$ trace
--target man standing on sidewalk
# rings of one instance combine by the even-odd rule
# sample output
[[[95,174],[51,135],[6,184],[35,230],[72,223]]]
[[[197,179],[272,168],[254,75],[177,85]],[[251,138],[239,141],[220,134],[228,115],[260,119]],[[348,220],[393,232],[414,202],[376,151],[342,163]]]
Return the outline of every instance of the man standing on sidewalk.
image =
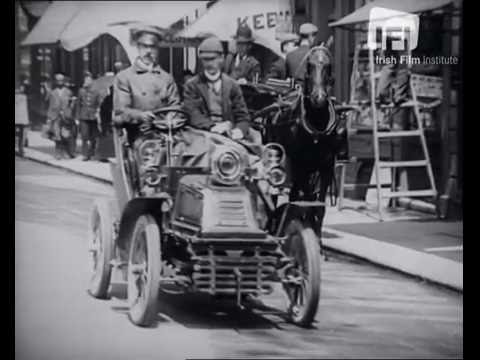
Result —
[[[100,94],[92,89],[92,75],[88,70],[85,74],[83,87],[79,90],[78,97],[78,101],[76,109],[76,119],[80,124],[80,130],[82,141],[82,149],[83,161],[88,161],[93,157],[95,152],[97,139],[99,135],[99,126],[100,118],[99,114],[100,108]]]
[[[47,125],[49,129],[50,137],[55,143],[55,157],[58,161],[67,154],[71,157],[74,157],[70,152],[66,139],[68,134],[62,134],[62,130],[67,131],[69,123],[72,122],[72,105],[71,101],[72,95],[71,91],[65,86],[65,77],[61,74],[55,74],[55,83],[56,87],[52,90],[46,89],[46,98],[48,103],[47,120]]]

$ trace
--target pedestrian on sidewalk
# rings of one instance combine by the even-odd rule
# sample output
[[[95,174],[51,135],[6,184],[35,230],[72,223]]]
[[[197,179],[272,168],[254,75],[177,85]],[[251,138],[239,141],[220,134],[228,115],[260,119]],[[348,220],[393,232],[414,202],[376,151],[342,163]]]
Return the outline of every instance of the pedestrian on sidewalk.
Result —
[[[96,148],[97,139],[99,135],[100,119],[100,114],[101,94],[93,89],[92,86],[93,78],[91,73],[87,71],[84,75],[84,80],[83,87],[79,90],[78,97],[78,101],[76,109],[76,114],[75,118],[79,122],[82,141],[82,149],[83,161],[88,161],[94,156]]]
[[[73,159],[74,155],[70,152],[69,143],[69,139],[71,135],[71,124],[73,123],[72,110],[72,93],[65,85],[65,76],[59,73],[55,75],[55,87],[52,91],[47,87],[45,88],[45,92],[48,105],[47,118],[47,125],[49,136],[49,138],[55,142],[55,158],[58,160],[67,156]]]

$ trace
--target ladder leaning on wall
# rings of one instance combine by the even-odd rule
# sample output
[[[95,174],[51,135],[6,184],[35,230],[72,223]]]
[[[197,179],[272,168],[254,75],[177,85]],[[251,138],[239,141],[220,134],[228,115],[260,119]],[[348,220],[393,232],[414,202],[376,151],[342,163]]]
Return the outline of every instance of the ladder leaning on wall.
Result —
[[[376,97],[376,79],[378,76],[375,70],[374,57],[374,49],[368,49],[369,64],[370,90],[370,102],[373,124],[374,167],[375,175],[377,206],[377,211],[379,215],[380,221],[384,221],[384,214],[382,206],[382,199],[386,198],[390,199],[404,197],[408,198],[419,197],[430,197],[434,199],[435,204],[437,204],[437,192],[431,163],[426,141],[421,113],[426,109],[430,109],[439,105],[441,101],[441,90],[434,92],[433,96],[427,91],[422,91],[421,82],[429,79],[431,85],[441,86],[441,79],[433,77],[412,74],[409,65],[409,85],[412,99],[398,106],[413,109],[416,125],[416,129],[412,130],[393,130],[391,126],[387,131],[379,131],[379,126],[378,111],[394,107],[394,105],[383,105],[377,104]],[[424,159],[405,161],[382,161],[380,151],[380,139],[406,138],[404,137],[419,138]],[[409,190],[397,191],[396,180],[396,169],[421,168],[425,168],[428,176],[429,187],[421,190]],[[381,186],[380,170],[385,168],[391,169],[392,173],[391,192],[382,193]],[[434,100],[427,103],[419,101],[419,95],[429,98]],[[419,90],[423,92],[419,94]]]

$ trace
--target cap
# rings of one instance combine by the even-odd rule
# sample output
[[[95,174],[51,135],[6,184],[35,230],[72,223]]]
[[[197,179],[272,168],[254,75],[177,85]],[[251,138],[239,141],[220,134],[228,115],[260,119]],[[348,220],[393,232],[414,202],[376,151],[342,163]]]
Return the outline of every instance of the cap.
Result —
[[[318,32],[318,27],[313,24],[309,23],[305,23],[301,25],[299,29],[299,34],[304,35],[308,35],[313,34]]]
[[[298,41],[299,40],[299,36],[297,34],[291,33],[281,33],[276,36],[276,39],[280,41],[282,45],[288,42]]]
[[[91,72],[89,71],[84,71],[84,77],[88,77],[92,78],[93,76]]]
[[[64,75],[59,73],[55,74],[54,77],[55,81],[64,81],[65,79]]]
[[[236,34],[233,39],[236,39],[237,43],[248,42],[253,42],[254,40],[253,36],[252,31],[248,25],[240,25],[237,30]]]
[[[158,41],[160,41],[164,38],[165,34],[165,32],[160,28],[156,26],[143,24],[138,24],[132,28],[131,29],[131,38],[133,42],[136,42],[141,35],[145,34],[149,34],[153,35],[157,37]],[[148,43],[154,45],[153,41]]]
[[[206,39],[199,45],[198,52],[200,58],[212,58],[223,54],[223,47],[220,40],[215,37],[211,37]]]

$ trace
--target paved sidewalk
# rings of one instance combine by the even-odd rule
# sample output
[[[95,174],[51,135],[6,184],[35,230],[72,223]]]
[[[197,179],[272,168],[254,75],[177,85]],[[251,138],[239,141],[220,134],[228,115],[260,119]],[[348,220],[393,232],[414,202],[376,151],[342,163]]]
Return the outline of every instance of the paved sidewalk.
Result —
[[[345,199],[346,208],[340,211],[335,206],[329,206],[325,217],[323,243],[325,247],[369,260],[369,261],[463,291],[463,222],[440,221],[433,215],[413,210],[400,210],[387,212],[385,222],[379,222],[373,210],[374,206],[365,206],[360,203]],[[60,168],[104,182],[111,183],[109,164],[95,161],[82,162],[80,157],[69,160],[54,160],[53,155],[53,143],[45,139],[37,132],[28,133],[29,147],[25,149],[25,157],[29,159]]]
[[[82,161],[80,155],[73,159],[68,159],[56,160],[54,157],[54,145],[52,141],[43,138],[40,132],[31,131],[27,134],[29,146],[25,150],[25,158],[70,171],[71,172],[86,176],[102,182],[111,183],[112,180],[108,163],[103,163],[95,160],[89,161]],[[79,140],[77,148],[79,149],[81,145]]]

